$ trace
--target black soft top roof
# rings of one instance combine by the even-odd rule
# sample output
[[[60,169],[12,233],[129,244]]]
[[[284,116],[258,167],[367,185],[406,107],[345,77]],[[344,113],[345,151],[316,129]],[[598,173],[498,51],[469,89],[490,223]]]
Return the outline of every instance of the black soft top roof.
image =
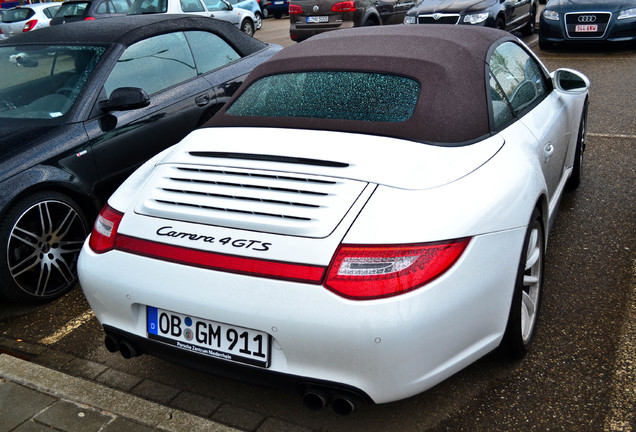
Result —
[[[230,23],[206,17],[170,14],[156,14],[154,15],[126,16],[90,21],[82,21],[47,27],[31,32],[22,33],[0,42],[0,46],[7,45],[48,44],[72,45],[76,44],[89,45],[108,45],[119,44],[127,46],[137,41],[156,34],[190,30],[203,30],[213,32],[224,36],[227,41],[244,56],[264,48],[265,44],[243,33]]]
[[[251,126],[335,130],[389,136],[433,143],[458,144],[470,142],[490,134],[489,116],[487,104],[487,90],[486,63],[491,47],[504,40],[517,40],[507,32],[483,27],[441,25],[393,25],[332,31],[311,38],[296,45],[284,49],[264,63],[255,68],[233,100],[237,98],[253,82],[264,76],[299,71],[344,70],[379,72],[412,77],[421,83],[421,91],[414,114],[409,120],[397,124],[390,122],[373,122],[330,119],[257,117],[229,116],[226,112],[232,100],[205,126]]]

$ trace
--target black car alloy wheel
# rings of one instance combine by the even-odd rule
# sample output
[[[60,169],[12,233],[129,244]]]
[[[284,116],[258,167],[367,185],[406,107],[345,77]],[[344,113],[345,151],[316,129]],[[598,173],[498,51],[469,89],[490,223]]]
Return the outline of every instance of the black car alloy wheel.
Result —
[[[2,244],[0,251],[0,273],[2,280],[0,287],[0,294],[13,301],[35,303],[46,301],[61,295],[73,287],[77,280],[76,262],[84,240],[88,233],[88,224],[79,206],[71,199],[62,194],[54,192],[40,192],[19,201],[7,212],[0,225],[0,237]]]

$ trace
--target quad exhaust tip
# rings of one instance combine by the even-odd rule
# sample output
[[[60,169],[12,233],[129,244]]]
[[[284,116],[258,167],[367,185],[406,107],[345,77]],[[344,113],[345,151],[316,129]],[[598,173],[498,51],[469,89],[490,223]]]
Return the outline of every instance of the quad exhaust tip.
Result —
[[[324,389],[319,389],[313,388],[306,391],[303,396],[303,402],[306,407],[314,411],[318,411],[320,410],[330,403],[334,412],[339,415],[345,416],[350,414],[356,410],[360,403],[360,399],[354,396],[347,394],[341,394],[336,391],[331,391]]]
[[[141,350],[137,347],[135,343],[125,338],[122,338],[110,333],[105,336],[105,341],[104,341],[107,351],[114,353],[119,351],[122,356],[127,359],[138,356],[142,354]]]

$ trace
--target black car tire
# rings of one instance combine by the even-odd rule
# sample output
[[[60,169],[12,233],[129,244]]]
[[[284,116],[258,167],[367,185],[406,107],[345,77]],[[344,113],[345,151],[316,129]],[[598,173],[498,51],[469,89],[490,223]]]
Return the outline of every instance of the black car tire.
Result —
[[[541,215],[536,208],[532,215],[525,237],[507,325],[502,343],[502,347],[511,359],[519,359],[525,356],[535,336],[541,300],[543,284],[545,246],[545,235]]]
[[[247,34],[247,35],[252,36],[254,35],[255,29],[254,24],[251,19],[250,19],[245,18],[241,24],[241,26],[240,30]]]
[[[554,46],[555,45],[551,42],[539,38],[539,46],[541,50],[549,50],[553,48]]]
[[[263,19],[265,19],[269,17],[269,12],[267,8],[263,8],[262,10],[261,8],[262,14]]]
[[[20,200],[6,212],[0,224],[0,296],[13,302],[37,304],[49,301],[62,295],[75,286],[77,281],[77,259],[84,241],[88,234],[89,226],[82,210],[74,200],[58,192],[38,192]]]
[[[580,184],[582,175],[583,163],[583,157],[586,145],[587,127],[588,105],[587,99],[582,114],[578,133],[572,173],[566,184],[566,188],[570,190],[576,189]]]
[[[536,7],[533,7],[530,13],[529,20],[527,24],[523,27],[521,31],[524,36],[530,36],[534,34],[536,26]]]

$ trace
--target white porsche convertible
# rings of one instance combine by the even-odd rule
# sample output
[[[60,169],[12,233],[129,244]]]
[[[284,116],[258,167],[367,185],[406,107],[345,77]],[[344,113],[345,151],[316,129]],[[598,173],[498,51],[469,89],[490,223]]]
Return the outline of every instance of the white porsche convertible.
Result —
[[[524,44],[510,34],[493,29],[458,26],[389,26],[329,32],[282,51],[254,70],[236,94],[208,124],[146,163],[117,190],[101,213],[78,261],[82,289],[106,333],[106,348],[129,357],[145,353],[234,378],[290,388],[301,393],[307,406],[316,410],[330,403],[336,412],[347,415],[359,402],[384,403],[405,398],[426,390],[498,347],[515,359],[524,356],[533,341],[540,306],[548,232],[565,189],[578,187],[585,148],[589,80],[578,72],[561,68],[551,74]]]

